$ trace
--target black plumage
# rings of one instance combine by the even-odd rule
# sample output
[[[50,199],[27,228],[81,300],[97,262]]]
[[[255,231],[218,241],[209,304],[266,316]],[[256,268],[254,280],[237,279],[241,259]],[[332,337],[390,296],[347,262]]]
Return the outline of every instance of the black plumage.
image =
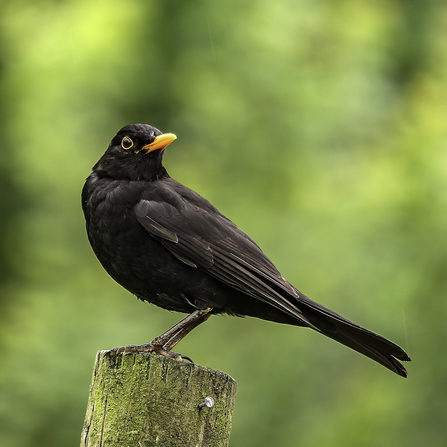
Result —
[[[276,322],[311,328],[367,356],[400,375],[407,376],[406,370],[397,359],[404,361],[410,360],[405,351],[392,342],[348,320],[305,296],[282,276],[253,240],[200,195],[171,178],[162,164],[163,149],[177,137],[171,134],[163,134],[156,128],[142,123],[124,126],[113,139],[105,153],[94,167],[84,186],[82,193],[82,205],[86,220],[88,237],[94,251],[106,271],[121,285],[139,298],[166,309],[192,314],[148,345],[115,348],[111,353],[142,350],[153,351],[173,357],[185,357],[171,352],[172,348],[191,330],[213,314],[227,313],[232,315],[256,317]]]

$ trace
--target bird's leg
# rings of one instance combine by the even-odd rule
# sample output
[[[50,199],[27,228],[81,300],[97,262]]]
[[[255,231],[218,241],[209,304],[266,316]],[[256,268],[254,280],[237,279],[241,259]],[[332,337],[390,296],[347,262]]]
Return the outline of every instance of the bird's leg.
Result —
[[[193,312],[160,336],[155,338],[151,343],[136,346],[132,345],[112,349],[106,354],[115,355],[124,352],[156,352],[157,354],[176,359],[185,359],[192,362],[191,358],[170,351],[178,342],[192,330],[208,318],[212,308],[208,308],[203,310],[197,310]]]
[[[190,324],[184,327],[178,332],[164,345],[163,344],[163,349],[170,351],[178,343],[189,333],[198,326],[204,322],[208,320],[211,315],[210,313],[207,313],[197,319]],[[210,311],[213,309],[209,307]]]

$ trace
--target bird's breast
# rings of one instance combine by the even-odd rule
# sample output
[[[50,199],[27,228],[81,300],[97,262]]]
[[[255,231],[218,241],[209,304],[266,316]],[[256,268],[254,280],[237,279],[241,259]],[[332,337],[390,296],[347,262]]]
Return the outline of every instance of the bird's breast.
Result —
[[[86,186],[87,190],[83,195],[83,203],[87,224],[87,232],[92,248],[100,262],[111,277],[130,292],[145,300],[165,308],[185,312],[190,312],[194,310],[185,298],[184,292],[189,282],[191,268],[180,262],[159,242],[148,233],[138,221],[135,214],[134,207],[139,201],[144,191],[139,189],[138,185],[122,184],[115,182],[95,182],[91,185]]]

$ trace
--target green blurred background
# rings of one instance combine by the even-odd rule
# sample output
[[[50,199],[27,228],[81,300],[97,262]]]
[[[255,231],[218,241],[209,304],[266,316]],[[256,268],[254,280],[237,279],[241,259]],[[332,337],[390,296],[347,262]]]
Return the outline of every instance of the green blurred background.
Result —
[[[446,283],[447,153],[447,3],[442,1],[412,0],[270,0],[256,1],[112,0],[42,1],[21,0],[1,2],[0,85],[1,116],[0,203],[0,445],[9,447],[78,446],[96,350],[150,341],[182,317],[140,302],[110,279],[96,260],[87,242],[79,196],[85,178],[118,129],[131,122],[147,122],[179,138],[165,153],[165,163],[171,176],[201,193],[256,240],[280,271],[304,293],[351,319],[401,344],[410,353],[409,379],[404,380],[366,358],[311,331],[252,319],[214,317],[186,338],[178,349],[201,364],[230,373],[239,383],[231,441],[231,446],[445,446],[447,437]]]

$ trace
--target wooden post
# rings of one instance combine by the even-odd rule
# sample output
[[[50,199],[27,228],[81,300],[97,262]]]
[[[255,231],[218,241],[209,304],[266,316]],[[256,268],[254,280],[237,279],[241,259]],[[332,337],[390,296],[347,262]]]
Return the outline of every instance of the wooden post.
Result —
[[[105,351],[99,351],[97,355],[90,387],[87,411],[81,438],[81,447],[114,447],[133,446],[138,447],[161,446],[192,446],[215,447],[228,446],[237,384],[231,377],[221,372],[186,362],[170,359],[159,355],[146,353],[126,353],[115,356],[104,356]],[[208,396],[214,400],[214,406],[199,406]]]

